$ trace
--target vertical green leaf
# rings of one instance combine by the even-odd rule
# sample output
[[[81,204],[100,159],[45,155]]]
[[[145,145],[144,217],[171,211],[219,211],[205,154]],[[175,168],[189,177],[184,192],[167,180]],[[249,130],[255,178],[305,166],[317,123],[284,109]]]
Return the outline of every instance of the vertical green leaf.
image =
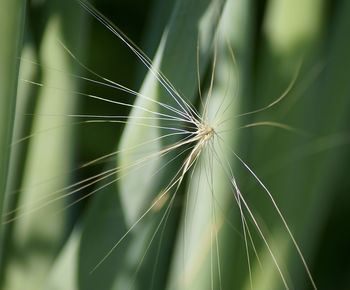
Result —
[[[0,34],[2,39],[2,43],[0,47],[0,220],[2,221],[6,189],[11,148],[12,136],[16,99],[17,79],[19,63],[17,58],[19,56],[22,44],[22,36],[24,21],[25,1],[17,0],[19,1],[5,0],[0,5]],[[2,277],[2,272],[4,268],[2,264],[3,258],[3,235],[4,231],[2,222],[0,222],[0,277]]]
[[[253,11],[251,1],[227,1],[221,20],[218,27],[218,34],[213,43],[217,46],[217,61],[214,73],[210,67],[209,72],[215,74],[213,89],[210,93],[210,88],[203,92],[203,95],[211,94],[207,105],[207,120],[220,137],[214,136],[214,141],[208,143],[201,154],[193,174],[189,180],[185,208],[182,216],[180,228],[178,232],[176,249],[172,262],[171,274],[167,289],[231,289],[239,289],[242,277],[237,273],[244,273],[248,271],[240,271],[239,267],[245,267],[241,264],[235,263],[234,245],[242,242],[241,237],[232,232],[227,221],[230,209],[235,202],[232,185],[230,181],[229,166],[233,166],[236,162],[231,150],[235,150],[240,141],[239,120],[234,117],[243,110],[244,99],[249,96],[247,88],[249,65],[249,58],[252,51],[250,33],[252,26],[252,17]],[[202,107],[201,114],[205,114]]]
[[[7,261],[5,283],[6,289],[40,289],[49,271],[56,254],[64,239],[67,229],[67,222],[68,214],[63,210],[66,205],[66,201],[58,196],[65,192],[64,188],[70,184],[71,180],[67,173],[71,170],[72,164],[73,135],[72,126],[66,116],[68,112],[74,112],[76,100],[72,92],[77,88],[77,82],[69,76],[69,72],[74,73],[74,64],[72,58],[59,44],[59,40],[71,47],[78,49],[81,44],[84,28],[82,14],[75,8],[66,9],[71,6],[71,1],[62,1],[58,3],[49,3],[47,7],[48,22],[43,35],[38,54],[42,70],[42,85],[36,96],[36,104],[32,131],[33,135],[28,146],[27,158],[24,167],[23,179],[19,185],[19,197],[17,206],[19,209],[16,213],[17,218],[13,221],[14,225],[10,244],[11,254]],[[59,83],[63,90],[54,89]],[[63,74],[54,69],[63,70]],[[23,65],[28,65],[25,59]]]
[[[135,106],[130,114],[130,118],[125,128],[119,148],[121,152],[117,158],[119,169],[119,195],[116,199],[114,186],[99,193],[94,200],[88,215],[82,238],[80,255],[81,259],[80,281],[83,289],[94,289],[101,280],[105,288],[109,289],[105,283],[114,277],[113,289],[125,289],[129,287],[133,289],[164,289],[168,271],[168,265],[172,248],[173,240],[176,230],[176,223],[168,221],[172,226],[168,226],[163,236],[161,253],[157,255],[157,249],[160,231],[156,240],[152,241],[151,248],[148,247],[164,212],[163,208],[151,211],[133,231],[123,243],[116,248],[94,273],[92,277],[87,277],[87,272],[94,266],[90,261],[100,261],[106,252],[117,243],[116,235],[122,236],[121,230],[127,231],[150,207],[154,198],[166,187],[179,169],[179,162],[163,168],[166,163],[171,157],[160,159],[155,156],[137,169],[129,169],[130,164],[134,164],[146,156],[159,151],[166,144],[162,141],[141,145],[165,133],[154,127],[163,125],[161,121],[152,119],[147,120],[139,119],[145,117],[158,117],[145,112],[150,111],[164,112],[165,110],[153,101],[162,102],[168,105],[177,106],[175,102],[161,85],[150,69],[140,91],[142,95],[151,98],[153,102],[140,96],[135,100]],[[179,0],[176,4],[169,22],[164,31],[154,62],[153,70],[160,70],[189,102],[194,101],[197,91],[197,83],[196,48],[199,34],[201,33],[201,61],[202,69],[206,68],[210,55],[211,43],[218,19],[223,5],[222,1],[185,1]],[[110,232],[110,227],[101,225],[111,225],[114,219],[113,235]],[[141,120],[144,126],[139,126]],[[98,235],[95,234],[98,226]],[[161,169],[160,175],[156,173]],[[153,255],[157,257],[155,262]]]

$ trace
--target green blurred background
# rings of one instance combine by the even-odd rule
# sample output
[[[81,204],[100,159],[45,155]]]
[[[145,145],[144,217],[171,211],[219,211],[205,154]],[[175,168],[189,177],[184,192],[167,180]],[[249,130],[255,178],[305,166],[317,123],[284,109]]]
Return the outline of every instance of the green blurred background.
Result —
[[[218,276],[212,287],[205,260],[187,288],[172,285],[178,253],[183,207],[176,205],[164,230],[160,230],[145,259],[144,254],[161,215],[155,213],[122,244],[93,274],[89,272],[131,225],[128,221],[129,210],[133,211],[133,204],[125,205],[122,190],[114,184],[87,198],[81,199],[97,188],[90,184],[68,198],[45,203],[56,198],[48,194],[64,194],[70,185],[114,167],[120,156],[82,168],[78,166],[115,150],[122,139],[128,144],[141,142],[127,134],[123,124],[107,123],[85,123],[69,115],[129,115],[130,107],[116,106],[73,93],[79,91],[133,104],[134,98],[112,89],[80,79],[74,76],[96,77],[86,72],[62,47],[61,42],[83,63],[97,73],[137,91],[145,84],[146,68],[124,44],[75,1],[5,0],[0,3],[1,42],[0,47],[0,174],[0,212],[3,217],[0,244],[0,287],[5,290],[30,289],[210,289],[220,289]],[[218,11],[226,16],[224,33],[235,51],[240,78],[237,111],[241,113],[265,106],[282,94],[291,82],[300,62],[301,68],[291,91],[277,106],[261,113],[242,117],[240,125],[267,121],[280,122],[302,130],[302,135],[264,125],[235,131],[230,136],[234,149],[255,171],[272,192],[300,246],[319,289],[350,289],[350,230],[349,226],[350,98],[350,1],[312,0],[308,1],[276,0],[252,1],[228,0],[231,4]],[[114,23],[152,59],[158,50],[161,37],[166,29],[169,33],[164,52],[157,52],[162,59],[161,69],[177,89],[199,106],[198,96],[194,88],[196,81],[196,26],[206,11],[213,11],[208,0],[160,0],[146,1],[100,0],[93,3],[100,12]],[[303,266],[270,203],[242,169],[237,169],[241,188],[247,189],[247,198],[277,253],[291,289],[312,289]],[[222,229],[222,289],[250,289],[242,235]],[[275,267],[267,255],[265,246],[258,240],[257,247],[264,268],[259,271],[258,262],[252,257],[252,276],[254,289],[284,289]],[[211,53],[203,52],[203,88],[209,80]],[[223,223],[231,223],[240,231],[237,207],[231,206]],[[217,24],[212,16],[210,24],[201,28],[209,43]],[[178,203],[184,205],[186,186],[192,182],[187,179]],[[164,185],[156,178],[152,186],[158,192]],[[218,63],[233,62],[226,52]],[[153,198],[141,198],[145,209]],[[169,181],[173,166],[162,177]],[[14,213],[10,211],[22,205],[30,205]],[[39,199],[46,206],[35,205]],[[185,55],[192,60],[185,64]],[[39,86],[27,81],[46,84]],[[254,239],[259,240],[257,233],[253,233]],[[16,215],[20,217],[8,223]]]

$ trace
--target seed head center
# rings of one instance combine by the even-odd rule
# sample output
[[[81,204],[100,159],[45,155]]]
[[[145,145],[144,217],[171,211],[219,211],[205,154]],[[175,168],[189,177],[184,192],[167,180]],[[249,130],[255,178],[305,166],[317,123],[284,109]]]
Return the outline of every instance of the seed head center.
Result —
[[[199,134],[200,138],[203,142],[205,142],[211,139],[213,136],[215,132],[213,127],[212,127],[208,124],[202,124],[202,125],[199,129],[198,136]]]

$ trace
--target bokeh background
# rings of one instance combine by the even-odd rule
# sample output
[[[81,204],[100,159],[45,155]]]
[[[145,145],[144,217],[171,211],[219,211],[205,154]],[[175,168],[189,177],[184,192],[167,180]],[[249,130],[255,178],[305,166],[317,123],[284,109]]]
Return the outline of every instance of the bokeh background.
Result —
[[[181,224],[182,201],[176,208],[160,242],[164,246],[157,257],[157,246],[151,249],[142,266],[137,267],[149,242],[136,234],[127,239],[97,271],[90,274],[92,268],[130,226],[125,220],[129,209],[120,200],[117,187],[113,185],[87,197],[96,187],[88,185],[65,200],[56,197],[71,189],[69,185],[99,174],[117,162],[116,158],[81,168],[82,164],[115,150],[125,135],[125,124],[105,123],[85,123],[74,115],[129,115],[130,108],[99,101],[74,92],[82,92],[133,103],[134,99],[112,89],[80,79],[77,75],[93,78],[78,62],[85,64],[95,72],[135,90],[139,91],[148,70],[123,43],[75,1],[21,1],[5,0],[0,3],[1,32],[0,57],[0,130],[0,174],[0,212],[2,216],[0,248],[0,287],[5,290],[28,289],[120,289],[142,289],[185,289],[171,286],[176,250],[176,237]],[[237,1],[230,13],[225,5],[222,13],[230,14],[224,30],[236,54],[236,68],[240,73],[239,111],[244,112],[263,107],[282,95],[296,76],[292,89],[278,105],[261,113],[244,117],[241,125],[267,121],[279,122],[298,129],[297,133],[267,126],[258,126],[232,132],[235,149],[271,190],[302,250],[319,289],[350,289],[350,230],[349,226],[350,100],[350,2],[345,0],[295,0]],[[181,52],[196,57],[195,38],[189,25],[198,23],[201,13],[210,7],[209,1],[154,0],[147,1],[99,0],[92,4],[118,27],[152,59],[156,52],[165,29],[180,31],[186,36],[178,49],[167,54],[162,69],[178,89],[185,94],[190,90],[175,74],[182,72]],[[312,289],[305,271],[281,222],[271,206],[247,175],[239,172],[243,188],[247,188],[247,198],[268,233],[292,289]],[[223,237],[222,250],[229,258],[222,260],[223,289],[249,289],[249,276],[241,236],[233,233]],[[266,250],[261,242],[256,243],[263,264],[262,271],[255,270],[257,261],[252,261],[254,289],[284,289],[273,263],[264,261]],[[211,289],[210,274],[204,265],[187,289]],[[208,81],[212,56],[209,52],[203,63],[203,83]],[[239,226],[239,219],[229,210],[226,216]],[[196,73],[196,67],[188,67],[189,81]],[[146,220],[145,227],[154,232],[154,222]],[[181,16],[191,20],[182,27]],[[193,103],[199,105],[197,94],[193,92]],[[210,27],[202,33],[212,36]],[[223,56],[223,61],[232,62],[231,57]],[[77,58],[70,57],[65,45]],[[168,42],[175,44],[178,34]],[[138,229],[135,233],[147,235]]]

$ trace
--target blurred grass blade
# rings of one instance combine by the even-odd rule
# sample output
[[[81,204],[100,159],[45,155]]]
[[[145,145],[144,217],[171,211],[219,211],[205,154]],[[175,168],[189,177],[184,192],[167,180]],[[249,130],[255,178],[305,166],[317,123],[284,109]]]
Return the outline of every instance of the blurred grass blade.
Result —
[[[171,19],[167,28],[167,39],[163,38],[164,48],[160,44],[155,63],[159,69],[190,104],[194,104],[198,92],[197,71],[197,42],[200,42],[200,54],[201,74],[207,69],[213,48],[212,44],[218,21],[225,1],[178,1]],[[134,263],[129,275],[131,279],[146,251],[150,252],[143,262],[137,282],[148,289],[164,289],[168,270],[169,254],[172,250],[176,225],[176,220],[179,210],[175,207],[172,211],[170,217],[165,220],[161,230],[157,229],[157,235],[148,250],[148,244],[165,212],[165,206],[153,210],[153,220],[143,222],[141,227],[136,228],[136,234],[143,237],[142,241],[136,240],[129,243],[129,262]],[[151,161],[145,166],[130,173],[121,180],[121,199],[129,227],[151,205],[153,199],[164,190],[177,171],[184,157],[179,158],[169,166],[162,168],[167,162],[179,152]],[[125,149],[158,137],[164,134],[161,130],[152,128],[144,130],[130,122],[127,126],[124,133],[120,148]],[[149,73],[141,89],[142,94],[169,105],[179,108],[150,73]],[[155,152],[169,143],[163,139],[153,145],[157,148],[148,148],[144,146],[136,151],[121,155],[120,163],[123,167],[134,162],[147,152]],[[150,110],[157,110],[157,106],[139,98],[137,104]],[[150,115],[135,108],[131,113],[131,116],[148,116]],[[162,121],[154,121],[152,125],[162,125]],[[161,173],[154,175],[159,168],[163,169]],[[135,181],[137,177],[139,182],[136,189]],[[172,138],[170,142],[174,142],[180,138]],[[165,109],[158,108],[163,114]],[[149,282],[149,276],[154,277]],[[152,257],[156,253],[156,260]],[[139,179],[142,173],[143,179]],[[123,172],[119,175],[123,177]]]
[[[16,109],[16,113],[11,149],[11,156],[8,179],[4,221],[8,221],[11,215],[7,215],[8,212],[17,205],[19,194],[16,194],[22,181],[24,173],[24,165],[26,160],[28,149],[28,142],[18,142],[23,136],[27,136],[30,134],[32,125],[32,118],[28,118],[28,115],[32,114],[36,103],[36,96],[38,92],[38,87],[25,85],[22,79],[29,79],[38,81],[40,71],[37,66],[27,65],[21,63],[19,73],[19,80],[17,94]],[[21,58],[30,59],[37,59],[35,47],[31,37],[26,33],[21,54]],[[4,264],[6,264],[6,257],[10,257],[11,247],[11,239],[12,231],[15,226],[15,222],[6,224],[4,236],[5,240],[4,245],[6,252]]]
[[[47,276],[43,284],[45,286],[41,289],[50,290],[67,290],[65,289],[73,290],[78,289],[78,282],[77,269],[78,263],[76,254],[78,251],[81,236],[77,227],[71,234],[69,240],[65,244],[60,253],[55,260],[53,264],[50,272]],[[64,277],[64,279],[61,278]]]
[[[1,37],[0,54],[0,221],[2,221],[5,197],[11,148],[12,133],[15,116],[16,93],[17,87],[17,80],[19,64],[18,58],[22,45],[22,37],[25,13],[25,9],[26,1],[19,1],[5,0],[0,3],[0,33]],[[3,250],[3,233],[4,231],[2,222],[0,222],[0,281],[3,274]]]
[[[65,115],[73,111],[77,100],[71,94],[49,88],[58,83],[69,92],[74,90],[77,85],[76,81],[68,76],[69,72],[74,72],[74,66],[71,58],[63,48],[59,45],[57,40],[61,40],[73,48],[78,48],[82,39],[84,30],[82,14],[76,9],[65,9],[72,3],[68,0],[57,3],[49,3],[46,12],[49,20],[40,45],[39,62],[42,66],[42,77],[41,81],[44,85],[38,90],[32,132],[34,136],[30,138],[27,156],[24,166],[23,179],[16,189],[21,188],[18,192],[18,207],[23,207],[16,213],[18,218],[13,221],[15,224],[9,245],[12,254],[7,261],[5,284],[6,289],[11,290],[27,288],[28,289],[38,289],[45,279],[54,258],[66,235],[68,214],[62,210],[67,203],[62,199],[47,206],[42,206],[51,194],[65,187],[70,184],[71,179],[62,173],[70,172],[72,163],[71,153],[73,148],[72,127]],[[68,74],[61,74],[51,69],[52,67],[62,70]],[[25,267],[21,262],[26,259]],[[24,65],[33,65],[25,62]],[[54,130],[50,128],[59,128]],[[39,199],[40,203],[36,203]]]
[[[322,39],[322,29],[326,5],[325,1],[309,1],[306,6],[303,1],[272,1],[268,3],[264,24],[264,32],[265,40],[263,48],[260,52],[261,60],[258,69],[259,73],[257,79],[256,104],[262,105],[270,102],[273,97],[280,94],[292,78],[298,63],[302,57],[304,65],[297,82],[292,91],[284,101],[280,103],[278,107],[256,116],[255,121],[265,117],[272,118],[282,118],[288,124],[304,130],[316,139],[324,134],[325,130],[330,124],[326,122],[324,118],[328,113],[320,113],[330,108],[329,100],[330,96],[319,92],[315,93],[312,88],[320,86],[320,80],[316,77],[316,83],[307,83],[307,89],[302,87],[303,82],[318,63],[315,59],[320,51],[316,51]],[[325,188],[330,180],[321,168],[326,169],[322,163],[327,162],[325,156],[319,156],[316,161],[309,157],[297,158],[291,153],[307,146],[312,139],[268,129],[256,133],[253,142],[256,148],[251,154],[252,162],[275,197],[286,218],[299,245],[309,267],[313,264],[311,246],[317,239],[317,223],[323,215],[322,208],[317,205],[325,196],[320,188]],[[264,218],[264,224],[269,227],[269,240],[284,273],[288,273],[288,283],[297,289],[311,289],[312,284],[291,240],[281,222],[269,205],[257,196],[252,201],[259,206],[259,212]],[[282,287],[281,280],[277,271],[272,271],[274,266],[267,250],[262,248],[259,252],[263,262],[263,271],[257,261],[254,266],[253,279],[260,289],[278,289]],[[345,96],[339,95],[334,103],[341,104],[346,100],[340,101]],[[247,278],[245,289],[250,289],[250,284]],[[317,215],[312,217],[312,213],[317,207]],[[274,160],[274,163],[267,163],[263,160]],[[329,78],[326,86],[332,84]],[[341,114],[340,106],[336,112]],[[287,167],[285,159],[290,160]],[[330,68],[327,63],[325,71]],[[315,117],[322,116],[322,120]],[[298,17],[293,17],[294,12]],[[323,92],[328,91],[324,88]]]
[[[229,176],[227,176],[228,164],[232,167],[235,162],[231,151],[240,141],[240,132],[234,129],[238,127],[238,119],[233,118],[243,109],[243,100],[248,97],[247,88],[249,77],[249,58],[252,51],[250,33],[253,10],[251,1],[227,1],[220,23],[218,35],[216,39],[217,51],[217,65],[215,73],[214,87],[208,105],[208,120],[216,129],[220,139],[215,139],[201,155],[192,177],[189,181],[187,193],[187,199],[181,221],[181,226],[178,232],[176,250],[173,258],[170,278],[167,289],[171,290],[178,289],[200,290],[205,289],[239,289],[240,281],[247,271],[240,271],[234,267],[232,249],[236,243],[241,243],[241,237],[228,228],[228,224],[226,220],[230,207],[235,203]],[[222,135],[221,131],[227,132]]]
[[[114,236],[122,229],[128,230],[134,223],[150,206],[154,197],[167,185],[178,169],[177,164],[162,170],[160,177],[153,174],[167,162],[156,158],[142,168],[131,171],[123,170],[117,175],[122,178],[119,183],[120,195],[116,199],[116,187],[112,186],[96,195],[91,208],[88,213],[87,222],[82,237],[80,257],[80,281],[82,289],[94,289],[102,282],[106,290],[113,285],[106,285],[106,281],[110,281],[114,278],[113,289],[125,289],[129,287],[147,289],[164,289],[168,270],[168,263],[172,246],[172,237],[175,233],[174,224],[169,221],[173,226],[168,226],[169,234],[165,231],[164,238],[165,248],[159,256],[158,266],[155,279],[151,279],[155,264],[153,258],[149,254],[143,259],[149,244],[151,237],[155,230],[156,218],[164,211],[161,210],[153,216],[145,218],[141,226],[134,229],[125,242],[118,246],[93,274],[93,278],[87,276],[92,267],[96,265],[118,240]],[[199,33],[207,34],[202,38],[201,64],[205,69],[210,56],[211,43],[222,5],[221,1],[212,2],[207,0],[196,1],[178,0],[169,23],[165,30],[154,61],[155,70],[159,69],[190,102],[194,101],[197,90],[196,75],[196,46]],[[133,118],[149,116],[142,110],[135,108],[130,113],[131,118],[126,126],[119,148],[126,151],[117,158],[118,165],[123,169],[148,154],[159,151],[164,145],[161,141],[152,143],[152,147],[143,146],[138,150],[128,150],[146,141],[157,137],[164,133],[157,129],[137,125]],[[140,91],[144,95],[158,101],[175,106],[176,104],[161,86],[154,76],[154,72],[149,71]],[[158,107],[155,103],[138,96],[134,104],[147,110],[158,111],[162,112],[163,108]],[[208,31],[199,31],[200,24],[206,20]],[[162,122],[145,120],[145,124],[159,126]],[[154,240],[148,252],[153,252],[158,243]],[[135,177],[138,181],[137,190],[135,186]],[[120,210],[115,209],[117,201]],[[95,235],[98,227],[99,234]]]

